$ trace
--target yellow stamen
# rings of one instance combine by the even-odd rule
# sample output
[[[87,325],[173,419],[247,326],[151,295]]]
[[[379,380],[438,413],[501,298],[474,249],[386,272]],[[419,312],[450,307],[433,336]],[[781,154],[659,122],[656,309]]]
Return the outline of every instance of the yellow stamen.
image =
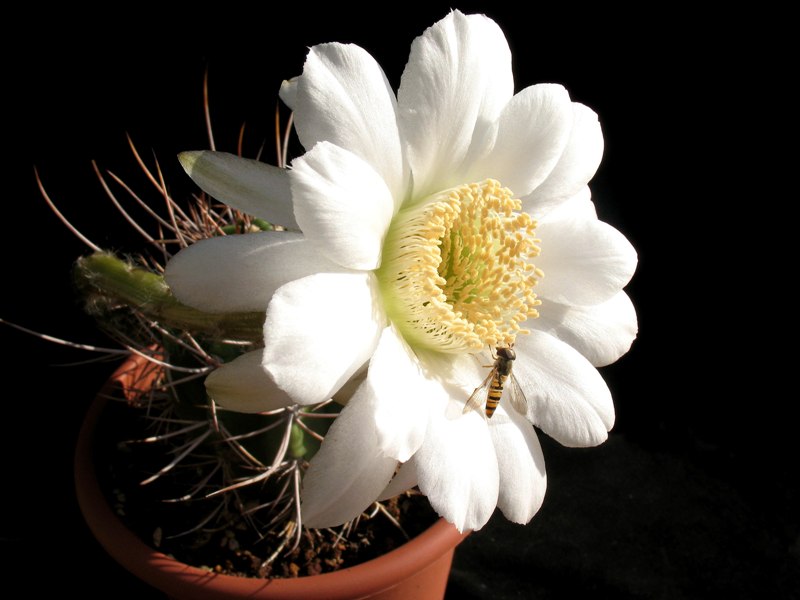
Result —
[[[533,236],[536,224],[529,215],[520,211],[522,203],[496,181],[486,180],[479,183],[462,185],[440,193],[397,214],[384,242],[383,259],[378,275],[389,316],[410,343],[448,352],[474,351],[482,348],[513,345],[516,335],[527,332],[518,325],[527,319],[539,316],[534,306],[541,304],[532,289],[543,273],[528,261],[539,254],[538,240]]]

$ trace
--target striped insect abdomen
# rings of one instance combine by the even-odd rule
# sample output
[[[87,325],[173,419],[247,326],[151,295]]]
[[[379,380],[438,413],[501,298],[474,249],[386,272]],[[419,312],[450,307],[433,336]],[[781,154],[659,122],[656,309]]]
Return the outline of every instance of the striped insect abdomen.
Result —
[[[496,370],[491,382],[488,392],[485,408],[485,413],[487,418],[491,418],[500,402],[504,387],[505,382],[508,377],[508,373],[502,373],[498,370]]]

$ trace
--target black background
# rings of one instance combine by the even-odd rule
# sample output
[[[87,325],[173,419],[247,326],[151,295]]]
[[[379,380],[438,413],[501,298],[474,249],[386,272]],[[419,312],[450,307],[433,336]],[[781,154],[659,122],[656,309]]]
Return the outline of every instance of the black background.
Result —
[[[776,89],[768,71],[781,51],[773,39],[755,41],[782,20],[779,13],[766,22],[747,14],[700,15],[673,7],[626,14],[532,11],[461,2],[464,12],[485,12],[502,26],[513,50],[516,89],[538,82],[557,82],[599,113],[606,139],[605,158],[592,186],[600,216],[628,235],[640,254],[639,269],[628,289],[638,309],[641,334],[628,355],[603,371],[614,395],[619,420],[607,443],[593,450],[564,449],[542,435],[550,482],[544,506],[529,526],[511,525],[497,514],[485,529],[470,536],[458,550],[446,598],[569,598],[593,592],[616,598],[800,598],[800,515],[792,421],[787,410],[798,394],[779,383],[790,363],[768,335],[789,336],[791,303],[784,299],[760,307],[775,263],[760,257],[756,235],[781,218],[766,208],[788,199],[773,197],[760,182],[758,160],[766,151],[750,137],[780,126],[782,103],[763,103],[761,88]],[[86,248],[53,217],[35,188],[34,165],[55,201],[81,231],[100,245],[126,251],[139,243],[104,197],[92,171],[91,160],[146,189],[126,145],[127,132],[143,153],[155,152],[176,195],[193,189],[173,159],[179,151],[207,147],[202,110],[202,77],[208,68],[217,149],[234,150],[240,124],[247,122],[245,153],[253,153],[266,139],[265,159],[273,163],[273,115],[281,80],[300,73],[307,46],[326,41],[354,42],[372,52],[396,89],[412,39],[445,13],[448,6],[432,3],[420,11],[406,5],[389,8],[391,18],[345,6],[268,8],[264,17],[230,6],[222,13],[168,17],[141,6],[125,15],[53,14],[19,21],[21,43],[3,48],[3,267],[0,317],[65,339],[102,345],[106,342],[80,310],[69,282],[69,266]],[[92,358],[2,327],[3,472],[0,520],[3,570],[32,576],[39,595],[70,589],[123,597],[158,597],[106,557],[85,529],[73,497],[71,454],[83,412],[113,365],[58,366]]]

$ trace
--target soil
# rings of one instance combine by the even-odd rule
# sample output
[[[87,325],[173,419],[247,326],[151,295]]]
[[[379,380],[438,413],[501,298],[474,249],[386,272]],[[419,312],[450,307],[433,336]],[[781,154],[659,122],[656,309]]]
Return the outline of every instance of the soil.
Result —
[[[360,518],[350,528],[324,529],[303,529],[297,544],[294,537],[286,538],[281,527],[269,527],[259,510],[249,514],[241,507],[254,507],[261,501],[255,497],[259,490],[245,488],[210,499],[179,501],[167,500],[185,493],[191,473],[176,470],[175,477],[162,476],[155,484],[145,485],[140,483],[169,461],[163,448],[120,442],[142,437],[130,412],[137,410],[118,402],[111,402],[100,423],[96,454],[98,477],[110,503],[119,517],[146,543],[184,563],[224,574],[246,577],[286,578],[320,574],[359,564],[377,557],[401,545],[429,527],[439,518],[423,495],[412,492],[382,503],[382,508]],[[197,464],[196,476],[201,477],[203,465]]]

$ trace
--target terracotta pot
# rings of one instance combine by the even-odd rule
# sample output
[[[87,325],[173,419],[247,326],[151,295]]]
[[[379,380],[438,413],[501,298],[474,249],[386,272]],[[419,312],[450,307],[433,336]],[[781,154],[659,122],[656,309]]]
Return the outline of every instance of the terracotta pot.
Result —
[[[78,500],[83,515],[94,535],[107,552],[124,567],[142,580],[173,598],[191,600],[240,598],[326,600],[364,599],[397,600],[441,600],[444,594],[455,548],[468,534],[460,534],[452,525],[441,519],[430,528],[401,547],[378,558],[356,566],[330,573],[293,579],[268,579],[246,578],[217,574],[184,564],[149,547],[122,523],[107,502],[97,480],[93,460],[93,447],[95,427],[112,391],[120,386],[125,390],[134,381],[140,381],[145,360],[130,359],[117,370],[90,407],[81,430],[75,457],[75,477]]]

